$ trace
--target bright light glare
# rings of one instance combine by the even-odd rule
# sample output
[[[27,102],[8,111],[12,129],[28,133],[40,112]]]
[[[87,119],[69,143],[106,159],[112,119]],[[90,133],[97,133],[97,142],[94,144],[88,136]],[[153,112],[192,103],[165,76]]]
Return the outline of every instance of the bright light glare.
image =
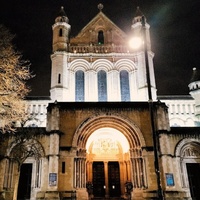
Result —
[[[90,136],[87,141],[86,146],[87,152],[89,149],[90,145],[96,144],[95,143],[96,140],[97,144],[99,140],[103,139],[109,141],[109,138],[114,144],[114,141],[117,145],[117,143],[121,144],[121,149],[122,147],[123,153],[124,153],[128,152],[130,147],[127,139],[121,132],[113,128],[101,128],[93,132]]]
[[[129,46],[133,49],[137,49],[141,47],[142,45],[142,39],[139,37],[136,37],[132,38],[129,42]]]

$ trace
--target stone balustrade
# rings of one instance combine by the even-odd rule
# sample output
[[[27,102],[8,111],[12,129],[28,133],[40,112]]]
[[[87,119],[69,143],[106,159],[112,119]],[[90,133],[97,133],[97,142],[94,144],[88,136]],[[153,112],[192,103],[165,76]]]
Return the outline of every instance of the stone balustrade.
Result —
[[[50,98],[48,97],[28,97],[27,99],[26,110],[29,115],[30,116],[28,121],[26,122],[25,126],[36,127],[46,127],[46,126],[47,108],[49,102],[50,104]]]
[[[194,99],[190,96],[189,95],[187,96],[170,96],[160,97],[159,99],[163,102],[165,102],[168,108],[169,118],[170,122],[170,126],[196,126],[196,121],[197,119],[195,117],[195,103]]]
[[[89,45],[87,46],[83,45],[85,46],[78,45],[80,46],[69,46],[69,52],[74,53],[102,53],[100,54],[105,53],[113,53],[111,52],[120,53],[127,53],[129,52],[129,48],[128,50],[127,46],[117,45],[118,46],[114,45]]]
[[[170,126],[196,126],[195,109],[195,102],[190,96],[180,97],[176,99],[175,97],[165,96],[165,98],[159,97],[159,99],[163,102],[165,102],[168,108]],[[49,101],[50,103],[50,98],[42,99],[41,101],[38,97],[38,100],[29,98],[27,102],[27,111],[30,115],[30,119],[31,120],[27,121],[26,126],[46,127],[46,122],[47,108]]]

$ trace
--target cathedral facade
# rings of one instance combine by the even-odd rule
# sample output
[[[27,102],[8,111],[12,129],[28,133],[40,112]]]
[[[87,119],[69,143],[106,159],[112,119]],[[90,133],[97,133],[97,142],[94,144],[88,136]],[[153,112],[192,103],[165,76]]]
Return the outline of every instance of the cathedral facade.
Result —
[[[132,34],[137,37],[141,35],[142,27],[145,31],[150,85],[147,84],[147,72],[144,47],[133,49],[128,45],[129,36],[113,23],[102,11],[104,5],[98,4],[99,12],[79,33],[76,37],[70,38],[71,25],[63,7],[61,9],[52,27],[52,53],[51,58],[52,64],[50,98],[27,98],[27,111],[30,115],[30,120],[26,122],[25,127],[18,127],[18,134],[8,136],[2,141],[0,163],[0,199],[11,200],[23,199],[38,200],[44,199],[53,200],[75,199],[79,200],[96,199],[129,199],[134,200],[157,199],[176,200],[184,199],[191,200],[200,198],[200,129],[199,125],[200,119],[200,78],[195,68],[189,88],[191,96],[167,96],[158,97],[156,88],[153,61],[154,54],[151,49],[150,27],[145,18],[145,24],[141,24],[143,15],[138,7],[131,26]],[[147,96],[150,88],[152,99]]]

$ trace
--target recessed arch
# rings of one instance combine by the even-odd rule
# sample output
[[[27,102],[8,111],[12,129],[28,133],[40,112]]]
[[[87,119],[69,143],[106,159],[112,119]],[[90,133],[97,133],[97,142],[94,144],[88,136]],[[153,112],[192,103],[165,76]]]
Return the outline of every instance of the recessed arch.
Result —
[[[124,185],[126,181],[133,181],[133,188],[141,188],[146,187],[146,177],[144,165],[144,160],[142,154],[142,147],[146,146],[144,138],[138,126],[128,119],[117,115],[113,115],[110,113],[105,114],[103,113],[99,113],[88,118],[82,122],[75,132],[72,142],[72,146],[76,149],[78,157],[80,154],[80,158],[75,161],[76,168],[79,168],[80,164],[84,162],[83,157],[84,155],[86,162],[83,166],[87,167],[86,173],[87,181],[94,183],[95,187],[97,182],[95,174],[96,170],[96,167],[94,167],[93,163],[102,163],[101,168],[106,169],[112,162],[119,165],[119,169],[118,174],[125,174],[127,178],[121,179],[121,184]],[[109,188],[109,184],[107,184],[111,179],[109,177],[108,171],[104,171],[102,175],[106,181],[106,188]],[[108,137],[103,137],[102,134],[106,134],[105,129],[109,130],[108,131]],[[81,177],[82,171],[80,171],[77,175],[76,173],[77,178]],[[127,145],[126,150],[122,145]],[[90,141],[90,145],[86,144]],[[77,181],[77,186],[79,184]],[[88,145],[89,147],[89,152],[88,149]]]
[[[195,122],[191,117],[187,117],[189,118],[186,118],[185,122],[185,126],[195,126]]]
[[[179,118],[171,118],[170,121],[170,125],[173,127],[180,126],[184,126],[184,120]]]
[[[175,148],[175,155],[178,159],[180,171],[180,175],[182,182],[182,187],[187,188],[191,188],[196,184],[188,177],[191,177],[191,174],[195,175],[195,171],[199,171],[200,159],[200,140],[196,138],[185,138],[180,141]],[[198,169],[197,167],[198,165]]]
[[[123,134],[127,139],[129,143],[130,149],[135,148],[140,148],[145,145],[145,141],[141,131],[140,130],[135,124],[127,119],[124,119],[118,116],[111,115],[100,115],[96,116],[93,116],[85,120],[77,129],[74,135],[72,146],[77,146],[80,148],[84,148],[86,147],[86,143],[90,135],[97,130],[104,127],[111,128],[113,128],[117,130]]]
[[[41,143],[34,139],[29,139],[31,140],[26,140],[22,142],[16,142],[12,143],[11,147],[7,153],[7,156],[12,159],[16,160],[21,163],[22,163],[29,157],[35,157],[33,158],[38,159],[45,156],[45,152],[43,146],[42,147]]]
[[[109,71],[113,69],[113,63],[108,60],[104,59],[100,59],[96,60],[96,61],[92,63],[91,68],[95,70],[96,71],[104,70],[108,72]]]
[[[200,149],[200,141],[199,139],[191,138],[186,138],[184,139],[183,139],[176,145],[174,154],[175,154],[176,157],[181,157],[183,148],[189,145],[190,146],[199,146]]]
[[[137,68],[135,64],[132,60],[126,59],[121,59],[119,60],[114,64],[114,68],[118,70],[118,71],[122,70],[126,70],[130,72],[130,71],[134,71],[138,69]]]
[[[75,71],[81,70],[86,71],[90,69],[90,63],[87,61],[83,59],[77,59],[75,60],[70,63],[70,68],[69,66],[70,70]]]

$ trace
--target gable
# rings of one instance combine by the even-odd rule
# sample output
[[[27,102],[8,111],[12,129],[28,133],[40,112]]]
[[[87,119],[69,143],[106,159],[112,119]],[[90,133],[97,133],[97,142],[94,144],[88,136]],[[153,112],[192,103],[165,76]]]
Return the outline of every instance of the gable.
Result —
[[[101,44],[108,45],[110,44],[121,45],[125,43],[127,36],[124,32],[111,21],[104,13],[100,11],[86,26],[82,29],[76,37],[72,38],[71,39],[70,44],[71,42],[71,45],[96,45]]]

